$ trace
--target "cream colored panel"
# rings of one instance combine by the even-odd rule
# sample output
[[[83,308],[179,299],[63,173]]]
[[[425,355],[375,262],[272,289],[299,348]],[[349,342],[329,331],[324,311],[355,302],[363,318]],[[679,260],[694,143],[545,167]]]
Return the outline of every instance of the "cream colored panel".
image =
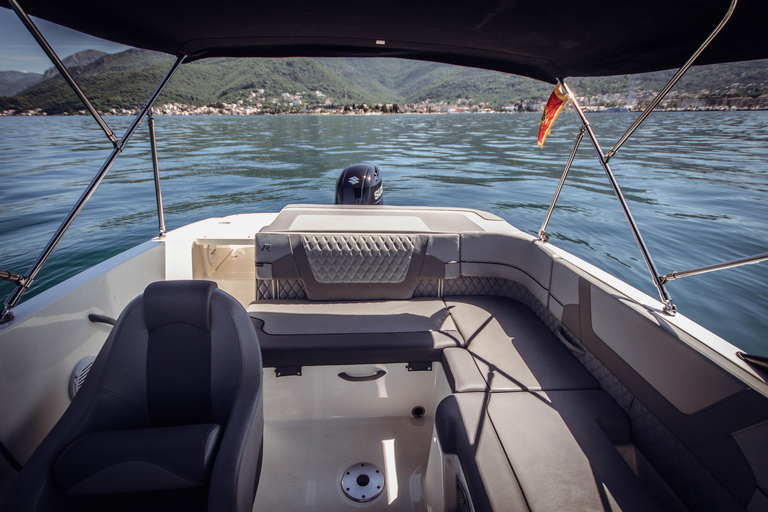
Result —
[[[408,371],[406,364],[387,364],[302,367],[301,375],[277,377],[274,371],[264,371],[264,418],[266,422],[278,421],[315,420],[338,418],[372,418],[409,416],[415,406],[424,407],[426,417],[433,417],[439,402],[451,392],[441,365],[435,362],[432,371]],[[337,376],[343,372],[351,376],[371,376],[382,370],[387,374],[373,381],[349,382]]]
[[[643,307],[609,294],[593,285],[591,291],[592,326],[595,333],[626,362],[676,407],[685,414],[693,414],[726,398],[744,389],[743,384],[675,336],[668,328],[662,327],[658,318],[647,312]]]
[[[15,309],[16,320],[0,329],[0,438],[15,457],[23,464],[57,421],[69,404],[68,381],[74,365],[84,356],[98,354],[111,329],[110,325],[90,322],[87,317],[91,312],[116,318],[128,302],[140,294],[148,284],[164,278],[164,246],[155,242],[148,242],[102,263],[23,303]]]

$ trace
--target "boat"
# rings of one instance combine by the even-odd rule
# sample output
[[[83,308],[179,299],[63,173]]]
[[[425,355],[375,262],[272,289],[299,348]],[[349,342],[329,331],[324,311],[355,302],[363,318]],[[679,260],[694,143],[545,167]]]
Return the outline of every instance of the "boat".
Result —
[[[681,68],[657,98],[659,102],[691,64],[768,58],[764,27],[768,6],[764,0],[612,2],[391,2],[384,4],[339,0],[269,4],[231,0],[214,3],[162,0],[125,3],[39,0],[0,0],[17,13],[94,117],[115,148],[28,272],[2,271],[17,287],[4,304],[0,332],[0,506],[5,510],[309,510],[550,511],[573,510],[768,511],[768,376],[765,358],[744,352],[677,312],[666,284],[675,279],[767,259],[766,254],[660,276],[611,168],[611,160],[656,105],[651,104],[607,153],[602,149],[567,82],[567,77],[609,75]],[[286,205],[280,212],[251,212],[203,220],[166,233],[156,166],[159,235],[21,303],[23,294],[176,70],[186,62],[219,57],[331,56],[411,58],[498,70],[547,81],[573,105],[583,123],[538,236],[529,235],[493,214],[459,207],[401,207],[368,204]],[[552,244],[545,229],[582,138],[588,138],[622,208],[659,296],[654,298]],[[119,43],[175,55],[177,60],[120,139],[91,105],[38,30],[29,15]],[[350,175],[364,186],[372,170],[364,165],[365,173]],[[375,194],[347,194],[352,203]]]

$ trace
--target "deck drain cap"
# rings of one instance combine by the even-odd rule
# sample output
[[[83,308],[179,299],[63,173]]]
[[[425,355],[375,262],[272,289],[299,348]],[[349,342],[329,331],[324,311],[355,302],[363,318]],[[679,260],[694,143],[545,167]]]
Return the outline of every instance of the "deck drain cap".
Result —
[[[374,499],[381,493],[384,487],[384,477],[382,471],[374,465],[369,463],[359,463],[352,466],[345,471],[341,480],[341,487],[346,496],[352,500],[358,502],[366,502]]]

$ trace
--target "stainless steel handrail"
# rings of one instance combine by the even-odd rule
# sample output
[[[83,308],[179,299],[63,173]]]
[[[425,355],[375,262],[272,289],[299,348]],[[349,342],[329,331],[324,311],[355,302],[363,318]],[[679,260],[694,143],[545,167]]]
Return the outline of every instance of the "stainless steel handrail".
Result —
[[[736,259],[720,263],[683,271],[674,271],[658,278],[662,284],[666,283],[670,281],[710,272],[738,267],[740,266],[759,263],[763,261],[768,261],[768,252],[757,255]]]
[[[594,133],[588,121],[577,100],[565,82],[561,80],[560,82],[573,104],[591,141],[603,168],[608,178],[621,205],[622,209],[648,268],[655,286],[657,289],[664,307],[664,312],[670,315],[676,314],[676,309],[663,283],[662,283],[655,265],[638,227],[632,215],[626,200],[612,170]]]
[[[115,135],[85,95],[76,82],[42,34],[31,19],[21,7],[16,0],[8,0],[10,5],[25,26],[38,43],[42,50],[44,51],[65,80],[85,106],[86,108],[100,126],[112,143],[114,147],[118,147],[118,141]]]
[[[30,286],[39,271],[85,204],[92,195],[143,119],[178,68],[185,61],[185,56],[179,56],[166,75],[139,112],[123,136],[119,143],[113,150],[101,168],[71,210],[41,253],[24,276],[24,281],[20,283],[6,300],[0,318],[0,323],[7,322],[13,318],[12,310],[19,302],[23,294]]]
[[[606,173],[628,221],[634,237],[641,251],[644,260],[650,272],[654,284],[664,305],[664,312],[671,315],[676,314],[676,309],[664,285],[671,280],[692,275],[755,262],[755,261],[744,262],[743,259],[684,272],[674,272],[664,276],[660,276],[642,236],[610,166],[609,161],[632,134],[662,100],[727,23],[735,10],[738,0],[731,0],[729,8],[725,15],[716,28],[672,78],[662,90],[607,154],[603,152],[597,139],[576,98],[563,80],[558,80],[574,105],[583,125],[542,227],[539,232],[539,240],[546,242],[548,238],[545,229],[565,180],[568,171],[584,132],[586,130],[592,142],[601,164]]]
[[[553,212],[557,200],[560,194],[569,171],[583,137],[586,128],[582,126],[577,136],[573,149],[567,162],[559,183],[548,211],[545,219],[539,231],[538,240],[546,242],[550,239],[545,230]]]
[[[608,152],[605,157],[606,161],[609,161],[632,134],[661,101],[691,66],[694,62],[722,29],[726,25],[734,11],[738,0],[732,0],[729,9],[719,24],[706,40],[680,69],[676,73],[662,90],[617,142]]]
[[[159,228],[159,238],[164,238],[166,229],[164,219],[164,215],[161,191],[160,185],[159,168],[155,131],[154,117],[151,110],[148,112],[148,120],[153,168],[156,197]]]

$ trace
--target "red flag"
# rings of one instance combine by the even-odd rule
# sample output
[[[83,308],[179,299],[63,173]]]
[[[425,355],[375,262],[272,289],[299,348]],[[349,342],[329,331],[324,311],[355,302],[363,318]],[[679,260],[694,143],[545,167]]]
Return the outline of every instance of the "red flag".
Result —
[[[540,148],[542,147],[546,138],[549,134],[552,126],[554,122],[564,107],[568,100],[568,96],[562,92],[559,83],[550,96],[546,105],[539,128],[538,140],[538,144]]]

